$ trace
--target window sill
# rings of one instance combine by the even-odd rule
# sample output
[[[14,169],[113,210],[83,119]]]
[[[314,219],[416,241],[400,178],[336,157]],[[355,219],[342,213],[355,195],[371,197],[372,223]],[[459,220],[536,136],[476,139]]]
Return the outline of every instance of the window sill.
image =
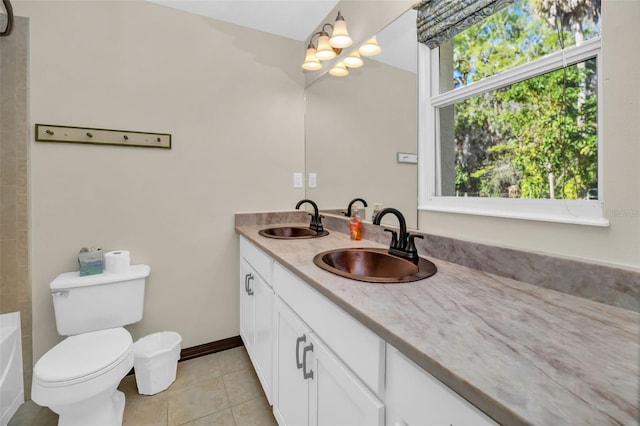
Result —
[[[608,227],[610,224],[608,219],[603,216],[602,203],[596,200],[543,200],[521,199],[475,198],[451,197],[432,197],[419,205],[418,209],[422,211],[430,211],[514,219],[604,227]]]

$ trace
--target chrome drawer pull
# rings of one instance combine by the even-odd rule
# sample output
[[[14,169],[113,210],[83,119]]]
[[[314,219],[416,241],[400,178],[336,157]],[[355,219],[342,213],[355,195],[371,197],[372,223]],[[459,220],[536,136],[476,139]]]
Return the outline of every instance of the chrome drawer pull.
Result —
[[[314,375],[313,374],[313,370],[309,370],[309,372],[306,371],[307,364],[306,363],[306,353],[310,351],[311,352],[313,352],[313,345],[311,342],[308,347],[307,345],[303,350],[303,377],[305,380],[308,379],[313,379]]]
[[[307,336],[303,335],[302,336],[296,339],[296,365],[297,369],[299,369],[303,368],[303,363],[301,362],[299,357],[300,353],[300,349],[299,347],[301,342],[305,342],[306,344],[306,337]]]

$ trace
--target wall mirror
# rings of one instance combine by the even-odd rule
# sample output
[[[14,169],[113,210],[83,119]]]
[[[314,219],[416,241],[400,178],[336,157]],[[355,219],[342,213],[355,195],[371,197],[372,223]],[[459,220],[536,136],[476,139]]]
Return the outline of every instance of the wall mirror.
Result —
[[[316,173],[316,188],[310,188],[307,181],[306,196],[316,201],[325,213],[341,213],[353,198],[364,198],[368,204],[364,220],[371,220],[374,203],[380,203],[382,207],[395,207],[405,215],[408,227],[417,229],[417,164],[397,153],[417,154],[417,62],[416,11],[411,8],[375,35],[382,52],[375,57],[363,57],[364,65],[360,68],[350,68],[347,77],[336,77],[326,74],[306,87],[305,145],[306,173]],[[387,216],[383,222],[395,224],[397,219]]]

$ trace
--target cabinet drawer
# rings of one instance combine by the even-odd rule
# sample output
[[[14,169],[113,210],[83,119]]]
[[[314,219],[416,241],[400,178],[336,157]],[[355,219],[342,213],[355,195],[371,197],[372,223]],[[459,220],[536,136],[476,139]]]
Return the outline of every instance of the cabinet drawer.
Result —
[[[273,266],[273,261],[270,256],[269,256],[244,237],[240,235],[240,251],[241,255],[263,279],[269,286],[272,286]]]
[[[386,424],[412,426],[424,425],[463,426],[496,426],[495,422],[455,392],[407,358],[391,345],[387,345],[386,368]]]
[[[314,332],[375,394],[381,395],[384,386],[385,342],[367,328],[336,305],[282,266],[274,262],[274,288],[276,292]]]

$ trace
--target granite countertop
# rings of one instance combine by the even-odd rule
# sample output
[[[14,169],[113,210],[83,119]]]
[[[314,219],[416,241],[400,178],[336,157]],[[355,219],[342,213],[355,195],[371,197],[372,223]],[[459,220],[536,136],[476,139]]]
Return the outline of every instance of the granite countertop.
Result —
[[[322,238],[306,240],[279,240],[262,237],[257,232],[266,225],[237,225],[236,230],[404,354],[501,424],[574,425],[639,424],[640,314],[429,257],[438,267],[437,275],[418,282],[402,284],[375,284],[358,282],[334,275],[314,265],[312,259],[318,252],[344,247],[386,247],[373,241],[351,241],[348,235],[335,231]],[[308,226],[304,222],[291,225]]]

